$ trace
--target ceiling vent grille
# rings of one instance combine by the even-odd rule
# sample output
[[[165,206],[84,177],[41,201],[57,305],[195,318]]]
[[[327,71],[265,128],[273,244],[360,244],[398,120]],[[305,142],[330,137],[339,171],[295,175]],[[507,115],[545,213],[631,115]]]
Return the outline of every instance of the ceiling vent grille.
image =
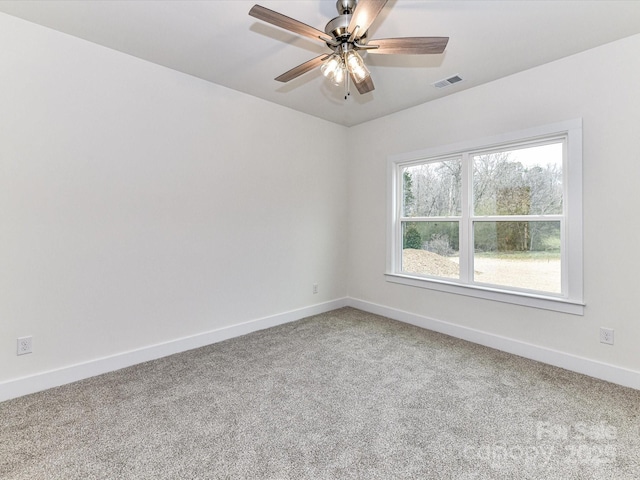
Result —
[[[443,88],[454,84],[462,81],[463,79],[457,74],[455,75],[450,77],[436,82],[431,85],[435,86],[437,88]]]

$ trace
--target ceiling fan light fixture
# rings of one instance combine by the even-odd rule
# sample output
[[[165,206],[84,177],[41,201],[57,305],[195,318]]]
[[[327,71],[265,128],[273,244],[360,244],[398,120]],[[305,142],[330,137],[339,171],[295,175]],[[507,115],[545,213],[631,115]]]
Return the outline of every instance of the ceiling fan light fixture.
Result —
[[[340,67],[341,60],[339,56],[334,54],[322,65],[321,70],[322,73],[325,77],[330,78],[334,75],[335,71]]]
[[[359,83],[366,79],[370,74],[361,57],[356,51],[351,50],[346,53],[346,63],[347,67],[353,78],[356,83]]]
[[[344,65],[345,64],[341,64],[339,68],[337,68],[331,80],[333,81],[334,85],[341,85],[344,81],[346,74],[346,69]]]
[[[345,73],[346,68],[343,60],[341,56],[337,54],[334,54],[322,65],[321,70],[322,74],[326,77],[333,83],[336,85],[340,85],[344,81]]]

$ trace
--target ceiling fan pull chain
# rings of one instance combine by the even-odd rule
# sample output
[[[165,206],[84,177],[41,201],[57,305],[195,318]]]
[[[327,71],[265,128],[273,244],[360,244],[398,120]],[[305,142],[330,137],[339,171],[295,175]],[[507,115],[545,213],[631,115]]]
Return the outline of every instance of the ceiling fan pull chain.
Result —
[[[349,84],[350,76],[347,72],[345,84],[345,98],[344,96],[345,102],[350,94],[349,89]]]

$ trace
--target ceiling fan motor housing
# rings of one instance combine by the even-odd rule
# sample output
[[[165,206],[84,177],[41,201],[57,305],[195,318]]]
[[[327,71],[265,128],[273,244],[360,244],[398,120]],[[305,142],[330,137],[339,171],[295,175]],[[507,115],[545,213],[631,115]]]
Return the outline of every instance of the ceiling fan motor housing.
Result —
[[[357,38],[352,38],[351,35],[354,32],[349,32],[348,29],[352,18],[352,14],[357,6],[357,0],[338,0],[336,6],[339,16],[329,21],[325,27],[325,32],[333,38],[338,44],[327,42],[327,45],[335,51],[341,47],[345,47],[348,41],[353,48],[355,42],[363,42],[366,37],[366,32],[359,34]]]
[[[339,41],[343,39],[349,37],[348,27],[351,19],[351,14],[343,14],[328,22],[325,28],[325,32],[330,35],[334,38]]]

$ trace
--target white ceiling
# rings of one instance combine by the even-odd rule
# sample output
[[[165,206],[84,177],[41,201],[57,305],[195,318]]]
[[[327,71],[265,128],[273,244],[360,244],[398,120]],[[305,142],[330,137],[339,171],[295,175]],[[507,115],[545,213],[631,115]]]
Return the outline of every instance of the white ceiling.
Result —
[[[67,0],[26,1],[0,0],[0,11],[118,50],[143,59],[343,125],[351,126],[622,38],[640,33],[640,1],[516,0],[390,0],[369,31],[369,39],[405,36],[449,36],[450,41],[444,54],[416,56],[398,55],[364,55],[377,89],[362,96],[354,90],[346,102],[343,89],[330,84],[317,69],[285,84],[274,81],[275,77],[301,63],[329,50],[324,44],[280,29],[249,16],[247,11],[256,3],[323,30],[326,23],[337,14],[334,0],[211,0],[207,1]],[[431,83],[459,73],[465,81],[444,89],[436,89]]]

